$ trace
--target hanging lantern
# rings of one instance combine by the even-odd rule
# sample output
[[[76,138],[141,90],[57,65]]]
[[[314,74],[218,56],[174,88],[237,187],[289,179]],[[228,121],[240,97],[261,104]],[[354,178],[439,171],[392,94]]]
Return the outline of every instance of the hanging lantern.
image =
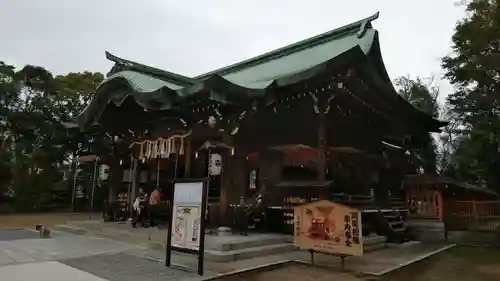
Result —
[[[220,175],[222,170],[222,158],[220,154],[214,153],[212,154],[210,154],[209,173],[209,175],[214,176]]]
[[[109,171],[110,167],[107,165],[104,164],[100,166],[99,171],[99,176],[100,180],[106,181],[109,177]]]
[[[209,116],[208,120],[208,124],[210,128],[215,128],[215,127],[217,123],[217,121],[215,117],[213,116]]]

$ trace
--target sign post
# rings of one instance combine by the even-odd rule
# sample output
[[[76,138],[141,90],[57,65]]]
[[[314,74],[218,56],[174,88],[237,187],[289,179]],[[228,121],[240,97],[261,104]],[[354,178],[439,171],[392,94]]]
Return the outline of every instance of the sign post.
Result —
[[[339,256],[341,259],[343,269],[345,257],[350,256],[363,256],[363,248],[361,218],[361,213],[359,210],[325,200],[321,200],[310,203],[301,205],[294,208],[294,244],[300,248],[309,250],[311,254],[311,263],[314,263],[314,253],[316,252]]]
[[[173,251],[197,255],[198,257],[198,274],[203,276],[203,267],[205,240],[205,219],[207,203],[206,199],[208,187],[206,179],[196,180],[179,180],[174,183],[172,204],[170,204],[170,213],[166,250],[166,266],[171,266],[171,252]]]

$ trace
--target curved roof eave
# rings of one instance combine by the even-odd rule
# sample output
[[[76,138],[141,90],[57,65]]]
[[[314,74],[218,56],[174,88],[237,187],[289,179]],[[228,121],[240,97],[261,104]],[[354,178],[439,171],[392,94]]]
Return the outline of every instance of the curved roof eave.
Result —
[[[378,32],[376,32],[372,48],[368,56],[372,62],[376,69],[381,79],[385,82],[387,89],[397,95],[398,102],[403,102],[411,107],[415,115],[424,120],[432,127],[433,131],[440,132],[440,128],[448,125],[448,121],[439,120],[418,109],[408,102],[398,94],[389,76],[382,57],[380,44]]]
[[[192,84],[196,82],[196,79],[168,71],[163,70],[121,58],[114,55],[107,51],[105,51],[105,55],[108,60],[115,62],[114,71],[112,70],[110,74],[114,74],[117,72],[125,70],[130,70],[140,72],[144,74],[150,75],[154,77],[180,86],[184,86]]]
[[[352,61],[364,58],[365,54],[359,45],[347,51],[311,68],[277,78],[267,83],[261,88],[248,88],[234,83],[216,74],[187,87],[181,88],[172,85],[165,81],[153,78],[144,74],[128,70],[116,73],[110,77],[98,87],[95,97],[77,118],[77,122],[83,125],[94,121],[100,117],[109,103],[120,106],[127,97],[132,97],[137,104],[148,110],[171,110],[174,104],[180,104],[193,98],[203,98],[222,103],[238,103],[258,100],[267,105],[275,99],[275,89],[285,86],[301,82],[335,67],[340,67]]]

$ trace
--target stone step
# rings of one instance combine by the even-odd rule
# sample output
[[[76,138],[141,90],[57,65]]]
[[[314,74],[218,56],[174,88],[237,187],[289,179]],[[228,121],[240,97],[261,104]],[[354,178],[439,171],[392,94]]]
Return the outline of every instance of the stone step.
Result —
[[[374,234],[367,236],[363,237],[363,244],[366,245],[374,244],[385,243],[387,239],[385,236],[373,235]]]
[[[385,248],[387,239],[385,236],[372,235],[368,235],[370,236],[363,237],[363,240],[364,252],[369,252]]]
[[[406,228],[404,227],[401,227],[397,228],[392,228],[392,229],[394,232],[401,233],[406,231]]]
[[[293,244],[293,236],[275,235],[259,235],[258,239],[248,236],[243,236],[234,241],[226,242],[220,241],[211,241],[210,245],[206,245],[205,256],[207,260],[218,262],[225,262],[252,258],[256,257],[283,253],[297,249]],[[103,228],[99,231],[94,231],[70,225],[60,225],[52,227],[52,230],[81,235],[90,235],[108,239],[136,244],[155,250],[165,251],[165,242],[154,239],[145,239],[140,235],[129,233],[126,231],[107,231]],[[386,237],[374,235],[363,237],[364,249],[365,252],[375,251],[386,247]],[[225,239],[221,236],[210,237],[210,240]]]
[[[205,259],[216,262],[225,262],[234,261],[253,258],[258,257],[283,253],[295,250],[296,249],[294,245],[290,243],[283,243],[281,244],[269,245],[236,250],[230,251],[223,251],[205,250]]]
[[[393,211],[389,212],[383,213],[383,215],[386,220],[390,220],[397,219],[399,220],[401,217],[401,213],[395,211],[391,212]]]
[[[224,252],[242,250],[251,248],[276,245],[286,243],[290,241],[289,237],[282,235],[263,235],[257,239],[253,239],[237,241],[232,242],[218,243],[207,248],[212,250]]]
[[[398,231],[402,229],[402,230],[406,230],[407,228],[407,226],[403,223],[395,223],[393,224],[389,224],[389,230],[396,231]]]
[[[421,241],[417,241],[411,240],[413,241],[408,241],[401,243],[387,243],[386,246],[388,248],[405,248],[410,247],[412,246],[421,244]]]
[[[370,244],[366,244],[363,246],[363,250],[366,254],[366,252],[371,252],[379,250],[386,248],[386,243],[384,242],[382,243]]]
[[[407,224],[409,228],[413,229],[417,229],[430,230],[428,229],[439,230],[444,231],[444,223],[434,220],[426,220],[410,219]]]
[[[400,220],[401,218],[401,214],[400,214],[396,212],[392,213],[384,214],[384,218],[389,221],[392,220]]]

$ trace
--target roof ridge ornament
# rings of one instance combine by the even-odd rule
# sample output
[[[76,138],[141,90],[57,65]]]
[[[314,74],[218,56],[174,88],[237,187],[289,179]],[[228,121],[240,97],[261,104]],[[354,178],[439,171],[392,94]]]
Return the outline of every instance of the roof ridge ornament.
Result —
[[[357,37],[360,38],[364,36],[367,30],[367,29],[371,27],[371,22],[374,20],[378,19],[380,12],[378,12],[373,15],[365,19],[361,25],[358,32],[357,33]]]

